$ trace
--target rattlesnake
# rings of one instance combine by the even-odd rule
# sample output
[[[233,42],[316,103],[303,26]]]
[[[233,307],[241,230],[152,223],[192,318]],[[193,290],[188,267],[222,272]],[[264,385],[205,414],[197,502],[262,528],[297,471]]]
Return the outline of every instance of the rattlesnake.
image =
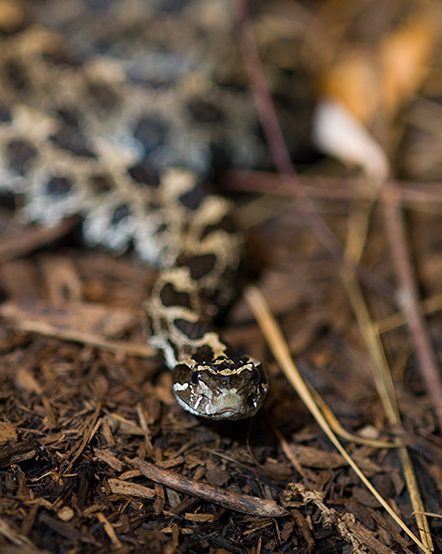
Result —
[[[233,206],[225,199],[205,192],[204,184],[221,166],[256,167],[265,157],[265,148],[258,132],[256,116],[232,41],[232,21],[226,2],[156,0],[152,2],[74,1],[63,3],[44,1],[35,2],[24,9],[10,2],[4,2],[1,20],[0,71],[0,189],[22,198],[23,213],[28,220],[49,226],[74,213],[83,217],[83,235],[89,245],[101,245],[122,253],[130,244],[142,259],[162,267],[147,304],[151,344],[163,352],[167,366],[173,370],[173,391],[180,405],[193,414],[214,419],[238,419],[256,414],[269,388],[262,364],[249,356],[237,355],[215,332],[212,319],[233,299],[244,240],[231,215]]]

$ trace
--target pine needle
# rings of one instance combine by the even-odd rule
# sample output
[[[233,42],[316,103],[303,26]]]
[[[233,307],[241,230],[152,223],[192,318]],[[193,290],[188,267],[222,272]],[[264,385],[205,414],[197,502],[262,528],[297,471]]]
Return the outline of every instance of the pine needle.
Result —
[[[402,425],[394,384],[382,342],[373,322],[360,285],[354,272],[344,266],[341,271],[341,277],[363,338],[372,361],[373,378],[386,415],[390,425],[397,427]],[[400,443],[400,439],[395,439],[405,479],[421,540],[430,551],[434,550],[433,544],[422,498],[420,492],[410,455],[406,447]],[[376,193],[374,193],[372,199],[367,202],[359,203],[357,208],[352,211],[349,223],[347,235],[346,254],[354,263],[359,263],[365,246],[371,214],[376,201]]]
[[[375,498],[407,535],[426,553],[432,552],[416,536],[391,507],[377,490],[370,482],[356,463],[340,442],[316,403],[306,383],[303,379],[292,359],[288,346],[276,321],[273,316],[267,303],[259,290],[253,286],[249,286],[245,292],[246,299],[266,338],[275,358],[281,367],[285,375],[319,425],[329,439],[348,464],[354,471]]]

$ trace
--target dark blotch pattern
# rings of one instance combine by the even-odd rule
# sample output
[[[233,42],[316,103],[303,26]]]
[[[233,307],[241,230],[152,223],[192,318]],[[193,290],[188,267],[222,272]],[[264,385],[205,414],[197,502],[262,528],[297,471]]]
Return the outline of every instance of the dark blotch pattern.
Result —
[[[227,360],[224,363],[223,361],[212,365],[212,369],[217,372],[221,372],[227,369],[232,369],[232,367]]]
[[[182,10],[189,4],[189,0],[159,0],[158,5],[158,9],[164,12],[178,12]]]
[[[85,2],[90,9],[94,11],[106,12],[108,10],[115,4],[116,0],[86,0],[86,2]]]
[[[225,171],[232,165],[231,156],[226,146],[215,142],[210,143],[211,172],[211,174],[216,175],[221,172]]]
[[[198,184],[194,188],[180,196],[179,200],[183,205],[191,210],[197,210],[199,207],[205,195],[204,189],[202,185]]]
[[[62,197],[67,195],[71,191],[72,187],[72,182],[66,177],[55,176],[50,178],[46,186],[46,190],[48,195],[55,197]]]
[[[83,64],[84,60],[76,53],[70,52],[63,50],[57,50],[50,52],[43,52],[43,59],[54,65],[60,65],[69,67],[74,68],[78,68]]]
[[[128,205],[126,204],[120,204],[114,211],[112,215],[110,223],[113,226],[118,224],[123,220],[130,216],[130,209]]]
[[[51,142],[58,147],[66,150],[78,156],[92,158],[96,158],[96,154],[89,148],[87,139],[75,126],[62,126],[55,134],[50,137]]]
[[[144,205],[147,212],[152,212],[160,210],[162,207],[162,206],[158,201],[152,200],[147,200]]]
[[[184,307],[190,309],[192,308],[191,303],[190,295],[186,292],[177,291],[171,283],[165,284],[160,293],[160,297],[161,301],[164,306],[179,306]]]
[[[225,231],[230,234],[236,232],[237,230],[236,226],[232,217],[226,214],[219,222],[209,225],[204,227],[201,233],[201,240],[208,236],[213,232],[218,231],[216,230],[221,230]]]
[[[191,274],[192,279],[198,280],[199,279],[212,271],[215,266],[216,262],[216,255],[208,253],[184,259],[179,261],[180,265],[188,266]]]
[[[226,357],[233,361],[236,365],[247,362],[246,361],[246,357],[238,353],[239,352],[235,349],[229,344],[226,349],[224,353]]]
[[[7,123],[8,123],[12,120],[11,116],[11,112],[7,106],[0,102],[0,122]]]
[[[66,126],[74,127],[79,129],[79,117],[78,113],[74,110],[69,108],[63,107],[62,108],[58,108],[55,112],[58,118],[60,118]]]
[[[128,77],[134,84],[155,90],[171,88],[175,84],[177,80],[177,76],[162,76],[146,75],[141,72],[134,69],[129,69],[127,75]]]
[[[174,323],[175,327],[181,331],[185,336],[192,340],[202,339],[208,330],[208,326],[204,323],[200,321],[196,322],[192,322],[181,318],[175,318]]]
[[[164,318],[160,318],[159,321],[159,325],[162,332],[167,334],[169,332],[169,328],[167,320]]]
[[[109,192],[112,190],[112,183],[107,176],[98,174],[91,177],[89,181],[92,191],[97,194],[101,194]]]
[[[209,123],[219,123],[225,121],[225,116],[223,112],[217,106],[210,102],[202,98],[194,97],[188,101],[187,106],[190,114],[193,120],[198,123],[208,124]]]
[[[28,88],[28,81],[27,77],[26,72],[22,64],[14,60],[10,60],[5,63],[5,67],[4,65],[6,75],[15,89],[22,91]]]
[[[180,354],[179,350],[177,345],[170,340],[167,341],[168,344],[172,349],[174,353],[175,358],[178,359]]]
[[[159,173],[144,160],[135,164],[128,169],[128,172],[131,177],[137,184],[151,186],[156,188],[160,185],[160,180]]]
[[[210,346],[206,345],[202,345],[204,346],[199,347],[192,357],[196,362],[201,364],[209,362],[213,360],[214,355],[212,350]]]
[[[167,126],[161,119],[154,116],[146,116],[141,118],[136,125],[134,132],[134,135],[142,144],[147,155],[157,148],[164,144],[167,136]]]
[[[155,237],[160,236],[163,232],[167,230],[168,227],[166,223],[161,223],[155,230],[153,234],[154,234]]]
[[[119,98],[115,91],[110,87],[102,83],[88,83],[88,92],[90,96],[93,101],[100,109],[109,110],[114,109],[119,102]]]
[[[20,175],[24,175],[29,167],[30,164],[37,154],[36,150],[28,141],[17,139],[9,142],[6,148],[9,166]]]

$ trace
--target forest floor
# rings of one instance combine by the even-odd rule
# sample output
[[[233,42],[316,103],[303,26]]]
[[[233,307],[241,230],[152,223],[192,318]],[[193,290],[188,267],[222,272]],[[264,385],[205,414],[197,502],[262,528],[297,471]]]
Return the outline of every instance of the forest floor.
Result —
[[[441,140],[439,127],[439,154],[431,158],[433,113],[442,88],[440,66],[431,83],[408,107],[401,128],[393,170],[405,180],[390,182],[376,197],[368,184],[338,164],[317,156],[295,184],[295,177],[279,188],[276,175],[231,173],[223,182],[238,204],[238,217],[249,233],[247,253],[248,276],[233,307],[219,324],[222,334],[235,346],[266,363],[271,389],[262,411],[251,420],[216,424],[197,418],[179,408],[171,391],[171,374],[146,342],[142,331],[143,307],[157,272],[128,254],[120,256],[86,249],[78,238],[76,221],[69,221],[52,230],[21,226],[8,208],[1,211],[0,280],[2,325],[0,332],[0,553],[173,553],[372,552],[383,553],[418,552],[442,545],[442,442],[432,382],[433,352],[441,352],[442,197]],[[259,311],[261,294],[277,322],[297,367],[289,369],[277,354],[278,339],[268,334],[269,315]],[[345,265],[338,251],[325,242],[320,222],[324,222],[355,263]],[[402,529],[348,463],[350,459],[397,515]],[[316,215],[306,218],[305,193],[311,197]],[[338,453],[330,435],[346,449]],[[425,164],[416,152],[426,153]]]

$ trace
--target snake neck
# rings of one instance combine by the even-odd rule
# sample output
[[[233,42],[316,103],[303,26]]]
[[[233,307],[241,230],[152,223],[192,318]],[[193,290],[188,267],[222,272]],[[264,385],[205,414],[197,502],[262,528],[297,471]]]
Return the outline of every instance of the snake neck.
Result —
[[[253,416],[261,406],[268,389],[268,384],[265,370],[260,362],[249,356],[243,356],[232,350],[219,336],[215,331],[212,324],[212,318],[216,310],[211,298],[216,295],[216,289],[211,296],[206,287],[201,286],[201,281],[192,276],[190,266],[176,266],[161,272],[152,292],[148,307],[148,313],[151,324],[150,343],[156,348],[162,350],[167,366],[172,370],[172,388],[178,403],[185,409],[195,415],[215,420],[240,419]]]
[[[172,369],[180,363],[194,363],[208,362],[226,357],[230,349],[215,331],[213,320],[230,303],[236,292],[236,282],[242,250],[242,239],[230,216],[231,206],[222,198],[212,195],[200,199],[201,205],[194,213],[181,213],[182,233],[176,233],[173,242],[175,249],[162,256],[159,261],[162,267],[153,288],[147,307],[148,319],[150,323],[150,341],[151,345],[162,350],[167,366]],[[174,172],[166,182],[170,195],[175,198],[180,190],[180,173]],[[185,181],[186,188],[191,185]]]
[[[171,369],[182,363],[191,364],[208,362],[226,357],[231,349],[220,337],[214,329],[213,319],[217,313],[219,304],[212,299],[216,292],[211,295],[202,287],[198,281],[192,278],[189,267],[183,266],[176,266],[161,271],[159,276],[154,285],[147,307],[148,320],[150,325],[150,344],[163,352],[166,364]]]

